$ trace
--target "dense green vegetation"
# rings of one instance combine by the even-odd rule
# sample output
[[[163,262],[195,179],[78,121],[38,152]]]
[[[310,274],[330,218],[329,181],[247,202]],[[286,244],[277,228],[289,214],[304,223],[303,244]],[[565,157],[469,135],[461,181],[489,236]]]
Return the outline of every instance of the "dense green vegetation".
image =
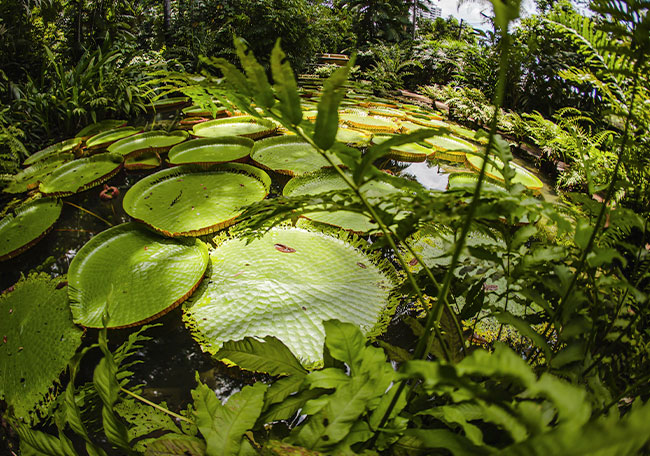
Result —
[[[587,17],[566,2],[537,2],[540,13],[520,20],[519,2],[493,0],[488,32],[478,32],[449,18],[412,24],[412,10],[402,1],[237,0],[109,2],[91,0],[23,2],[0,0],[0,162],[3,214],[0,259],[8,261],[45,236],[61,213],[60,200],[106,182],[124,166],[160,166],[160,153],[172,158],[192,149],[201,157],[130,183],[123,207],[135,221],[108,229],[81,248],[62,279],[34,272],[0,295],[0,449],[24,455],[449,454],[650,454],[650,80],[650,5],[647,0],[595,0]],[[147,323],[182,303],[184,323],[212,359],[266,376],[241,376],[248,385],[224,398],[199,377],[182,409],[150,401],[130,379],[151,326],[129,332],[121,345],[109,344],[113,329]],[[429,191],[414,181],[382,171],[388,160],[464,161],[477,172],[454,174],[447,191]],[[193,125],[193,136],[211,138],[186,142],[177,116],[154,125],[156,132],[138,133],[155,112],[189,105],[204,116],[246,114]],[[536,193],[542,184],[515,163],[513,154],[527,157],[554,179],[559,201],[548,201]],[[250,165],[203,156],[200,149],[214,145],[248,150]],[[352,56],[346,66],[317,66],[316,53],[344,51]],[[119,141],[94,156],[88,137],[119,126],[109,134]],[[407,104],[398,89],[416,91],[447,112],[445,122],[423,96]],[[319,87],[297,85],[298,73]],[[105,185],[102,195],[111,199],[118,189]],[[368,243],[334,226],[365,234]],[[100,330],[82,335],[75,324]],[[342,139],[341,122],[355,139]],[[126,286],[132,276],[141,280],[134,289]],[[110,261],[128,251],[122,265]],[[257,139],[279,131],[288,136]]]

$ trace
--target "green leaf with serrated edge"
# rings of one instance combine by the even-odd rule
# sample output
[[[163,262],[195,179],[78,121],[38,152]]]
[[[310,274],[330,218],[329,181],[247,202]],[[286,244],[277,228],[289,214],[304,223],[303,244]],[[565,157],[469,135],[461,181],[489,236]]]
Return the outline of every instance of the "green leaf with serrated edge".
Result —
[[[225,59],[223,58],[204,59],[204,62],[215,66],[221,70],[227,82],[231,84],[240,92],[245,95],[252,96],[253,92],[245,75],[234,65]]]
[[[374,162],[391,152],[391,148],[405,144],[420,142],[426,138],[443,134],[447,131],[445,128],[437,129],[422,129],[409,134],[398,135],[388,140],[369,148],[362,160],[360,165],[355,171],[353,177],[355,182],[360,185],[364,182],[367,172]]]
[[[253,371],[267,373],[271,375],[305,375],[307,372],[289,349],[278,339],[272,336],[266,336],[263,341],[250,337],[246,337],[242,340],[225,342],[222,347],[215,356],[218,360],[226,359],[235,363],[241,368]]]
[[[280,39],[278,38],[271,54],[271,67],[276,94],[281,102],[279,108],[282,113],[285,120],[294,125],[298,125],[303,119],[300,100],[297,89],[297,86],[293,72],[285,54],[280,47]]]
[[[499,322],[510,325],[517,329],[522,335],[531,339],[536,346],[542,349],[547,359],[550,359],[551,353],[550,348],[544,337],[535,331],[526,321],[507,312],[501,312],[493,315]]]
[[[261,422],[267,423],[269,422],[288,419],[295,415],[299,410],[303,409],[306,403],[311,400],[322,396],[326,391],[318,389],[314,389],[312,390],[306,390],[290,396],[282,401],[270,406],[261,417]]]
[[[324,150],[328,150],[334,144],[336,135],[338,128],[338,108],[345,94],[345,90],[344,85],[347,80],[350,69],[353,65],[355,60],[353,56],[346,66],[340,68],[333,72],[323,85],[323,93],[319,103],[313,139],[317,146]]]
[[[264,68],[258,63],[251,50],[245,44],[241,38],[235,37],[234,42],[235,49],[244,70],[247,76],[250,86],[253,90],[253,98],[258,106],[266,108],[271,108],[275,102],[275,98],[270,84],[267,78]]]
[[[349,382],[351,378],[338,368],[326,368],[324,369],[315,371],[310,373],[305,379],[305,383],[311,388],[337,388]]]
[[[201,440],[197,438],[184,435],[166,435],[147,444],[145,455],[148,456],[203,456],[205,453],[205,443]]]
[[[257,383],[252,386],[246,386],[239,392],[230,397],[223,406],[212,390],[205,385],[201,384],[192,392],[196,408],[195,414],[197,425],[206,442],[206,456],[238,455],[244,434],[255,425],[262,408],[266,386],[262,383]]]
[[[330,320],[322,322],[326,333],[325,342],[331,355],[335,358],[346,363],[350,368],[352,376],[357,374],[363,360],[363,356],[366,340],[358,326],[350,323],[345,323],[338,320]]]
[[[411,437],[415,437],[420,443],[419,449],[443,449],[455,456],[474,456],[488,454],[491,452],[488,447],[475,445],[468,439],[455,433],[442,429],[408,429],[404,431],[404,436]]]
[[[293,394],[299,391],[304,381],[305,377],[304,375],[293,375],[276,380],[272,385],[270,385],[266,393],[265,398],[264,411],[268,410],[271,405],[283,401],[292,394]]]

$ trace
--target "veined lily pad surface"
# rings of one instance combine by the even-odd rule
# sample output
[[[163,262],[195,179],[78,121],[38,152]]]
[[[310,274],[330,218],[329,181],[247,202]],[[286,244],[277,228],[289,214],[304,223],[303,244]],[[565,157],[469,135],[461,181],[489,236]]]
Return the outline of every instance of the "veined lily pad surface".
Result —
[[[137,134],[120,140],[110,145],[107,150],[110,152],[119,154],[125,157],[136,156],[148,151],[165,152],[171,147],[184,141],[189,136],[187,132],[183,131],[174,131],[170,133],[162,131],[150,131],[143,133]]]
[[[335,190],[344,190],[349,188],[345,182],[334,169],[324,169],[292,178],[284,188],[283,193],[286,196],[315,195]],[[331,212],[318,211],[305,214],[304,217],[314,221],[342,228],[357,233],[364,233],[378,228],[378,225],[365,215],[350,211],[337,211]],[[362,192],[371,202],[376,197],[399,191],[394,186],[382,181],[374,180],[363,185]]]
[[[86,141],[86,146],[90,149],[99,149],[104,148],[119,140],[133,135],[141,131],[133,127],[120,127],[118,128],[99,133],[93,136]]]
[[[224,163],[234,161],[240,161],[246,159],[250,153],[255,141],[248,138],[233,136],[225,136],[218,138],[204,138],[191,140],[177,145],[170,149],[168,156],[169,162],[176,165],[193,163],[210,164]]]
[[[337,130],[336,139],[337,141],[349,144],[358,145],[363,145],[367,144],[370,140],[372,135],[370,132],[366,132],[359,130],[347,128],[340,128]]]
[[[72,138],[67,140],[54,144],[28,157],[23,163],[25,165],[31,165],[39,161],[61,154],[68,152],[69,153],[75,151],[82,143],[82,138]]]
[[[4,217],[0,222],[0,261],[9,259],[21,253],[33,245],[49,232],[54,224],[60,216],[62,205],[60,201],[53,198],[41,198],[25,204],[16,209],[15,214],[10,214]]]
[[[322,321],[334,318],[359,325],[367,335],[375,335],[386,322],[392,310],[391,291],[396,284],[395,274],[387,262],[369,257],[359,245],[334,236],[298,228],[281,228],[273,228],[262,237],[247,244],[244,239],[232,238],[225,241],[211,253],[212,271],[184,309],[184,318],[204,350],[214,354],[227,340],[240,340],[246,336],[261,337],[272,335],[282,340],[306,367],[320,365],[324,336]]]
[[[339,116],[340,121],[352,127],[374,132],[384,132],[393,133],[397,131],[399,127],[396,123],[390,120],[383,118],[369,116],[365,116],[353,114],[344,113]]]
[[[74,155],[70,153],[63,153],[41,160],[26,168],[14,175],[9,183],[3,190],[5,193],[22,193],[37,187],[39,182],[61,165],[74,159]]]
[[[106,119],[96,123],[91,124],[85,127],[77,133],[77,137],[84,138],[89,138],[101,132],[114,129],[125,125],[127,121],[121,120]]]
[[[207,234],[233,224],[236,217],[241,214],[244,206],[262,200],[267,196],[271,182],[269,176],[263,171],[251,166],[233,163],[213,166],[208,168],[197,165],[184,165],[161,171],[141,180],[126,193],[123,202],[124,210],[135,219],[143,222],[167,236],[197,236]]]
[[[103,153],[89,157],[72,161],[60,166],[41,182],[39,189],[44,195],[65,196],[89,189],[107,180],[119,171],[123,162],[123,157],[117,154]]]
[[[196,239],[177,240],[161,237],[139,224],[133,222],[116,226],[97,235],[81,248],[71,263],[68,274],[70,305],[75,323],[86,327],[99,328],[103,327],[102,316],[108,310],[107,328],[129,327],[149,321],[169,311],[189,297],[201,281],[208,264],[208,246]]]
[[[541,190],[543,188],[543,184],[540,179],[535,176],[526,169],[515,163],[511,162],[510,165],[514,170],[515,174],[511,182],[521,184],[530,189],[537,191]],[[503,182],[504,180],[502,173],[498,168],[489,163],[488,162],[486,169],[486,175],[489,177],[498,181]],[[466,159],[472,169],[480,171],[483,163],[483,157],[476,155],[468,155]],[[492,155],[491,160],[492,160],[502,167],[503,165],[501,161]]]
[[[267,136],[275,131],[277,127],[274,123],[266,119],[261,119],[249,116],[238,116],[230,118],[218,119],[198,124],[193,127],[193,132],[194,136],[205,138],[210,138],[228,136],[241,136],[256,139]]]
[[[61,280],[52,279],[45,274],[33,275],[19,281],[12,292],[0,295],[0,332],[2,339],[0,346],[0,400],[6,401],[19,419],[35,423],[54,399],[53,386],[59,382],[59,378],[81,342],[82,331],[73,324],[65,287],[59,287]]]
[[[253,148],[251,155],[251,159],[264,168],[275,171],[282,174],[293,176],[317,170],[324,167],[331,166],[329,162],[315,149],[311,145],[299,138],[292,136],[283,136],[279,137],[268,138],[257,142]],[[336,156],[332,154],[330,156],[336,165],[342,164]]]

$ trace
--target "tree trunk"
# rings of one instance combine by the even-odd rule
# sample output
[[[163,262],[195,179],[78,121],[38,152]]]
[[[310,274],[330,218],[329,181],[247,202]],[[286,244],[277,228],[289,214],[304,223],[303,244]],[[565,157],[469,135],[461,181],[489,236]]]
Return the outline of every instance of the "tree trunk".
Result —
[[[171,0],[163,0],[163,7],[164,13],[163,28],[165,44],[168,45],[170,44],[171,32]]]

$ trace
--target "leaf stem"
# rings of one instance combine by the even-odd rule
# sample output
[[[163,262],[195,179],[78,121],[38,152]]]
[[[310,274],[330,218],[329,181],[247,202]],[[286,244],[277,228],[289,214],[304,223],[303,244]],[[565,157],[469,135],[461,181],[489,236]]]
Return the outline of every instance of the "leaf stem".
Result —
[[[109,227],[113,227],[114,225],[105,219],[101,217],[93,212],[73,203],[66,201],[63,202],[68,205],[69,205],[89,214],[90,215],[95,217],[108,225]]]
[[[161,411],[182,421],[192,424],[196,424],[193,421],[181,415],[175,413],[138,395],[138,394],[132,392],[120,386],[120,390],[136,399]]]

